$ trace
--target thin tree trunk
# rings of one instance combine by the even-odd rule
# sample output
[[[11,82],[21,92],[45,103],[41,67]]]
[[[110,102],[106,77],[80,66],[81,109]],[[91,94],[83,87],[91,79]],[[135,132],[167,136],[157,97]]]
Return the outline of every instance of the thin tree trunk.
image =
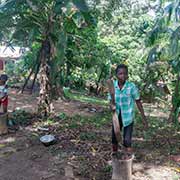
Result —
[[[32,75],[36,65],[34,63],[34,65],[29,74],[25,81],[25,82],[22,88],[21,93],[23,93],[26,86],[29,80]]]
[[[99,87],[99,83],[103,74],[104,67],[103,69],[102,67],[102,69],[97,82],[96,85],[96,95],[99,95],[100,92]]]
[[[173,122],[175,119],[174,115],[175,115],[176,110],[178,107],[177,108],[177,103],[174,102],[174,98],[178,98],[180,94],[179,93],[180,79],[180,74],[178,74],[176,82],[175,90],[172,98],[172,107],[168,120],[169,122]]]
[[[70,72],[71,68],[71,65],[68,60],[66,63],[67,68],[66,71],[66,78],[67,76],[65,85],[68,87],[70,86],[70,82],[68,77],[71,75],[71,70]],[[70,60],[70,59],[69,58],[69,60]]]
[[[7,113],[3,114],[1,114],[0,117],[0,135],[6,134],[8,132],[7,121]]]
[[[32,74],[34,71],[36,67],[36,63],[34,63],[34,64],[29,75],[24,84],[22,89],[21,93],[23,93],[26,86],[29,80],[32,75]],[[36,60],[38,63],[39,63],[37,68],[38,68],[37,72],[38,74],[40,64],[39,60],[40,58],[40,54],[39,52]]]
[[[38,73],[40,68],[40,63],[39,63],[36,70],[34,78],[32,83],[31,90],[31,95],[33,90],[33,89],[37,76]]]

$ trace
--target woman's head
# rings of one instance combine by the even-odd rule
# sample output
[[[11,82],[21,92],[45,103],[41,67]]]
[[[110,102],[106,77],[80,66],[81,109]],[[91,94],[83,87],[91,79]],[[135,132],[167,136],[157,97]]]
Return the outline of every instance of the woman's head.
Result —
[[[126,65],[122,64],[121,64],[117,66],[116,71],[116,76],[118,80],[122,83],[124,83],[128,78],[128,67]]]
[[[8,79],[8,76],[6,74],[2,74],[0,77],[0,83],[1,85],[5,84]]]

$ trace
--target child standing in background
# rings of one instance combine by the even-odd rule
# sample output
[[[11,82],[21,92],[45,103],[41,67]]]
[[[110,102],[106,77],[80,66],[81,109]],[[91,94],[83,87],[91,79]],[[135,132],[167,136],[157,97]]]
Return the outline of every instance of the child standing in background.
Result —
[[[8,79],[7,75],[3,74],[0,76],[0,107],[2,104],[3,109],[3,113],[7,113],[8,101],[8,90],[7,85],[6,83]]]

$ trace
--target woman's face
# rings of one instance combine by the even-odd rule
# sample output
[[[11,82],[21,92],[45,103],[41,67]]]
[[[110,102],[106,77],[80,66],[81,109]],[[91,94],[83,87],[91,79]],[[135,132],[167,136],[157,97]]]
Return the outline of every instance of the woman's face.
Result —
[[[125,68],[122,68],[118,69],[118,70],[116,75],[118,80],[122,83],[124,83],[128,78],[128,74],[126,69]]]
[[[0,85],[4,85],[4,81],[2,80],[0,80]]]

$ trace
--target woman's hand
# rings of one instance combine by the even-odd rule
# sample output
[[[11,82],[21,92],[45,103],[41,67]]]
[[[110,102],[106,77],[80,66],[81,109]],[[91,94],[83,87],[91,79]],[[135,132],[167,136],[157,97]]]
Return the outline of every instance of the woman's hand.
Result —
[[[116,110],[116,106],[114,104],[110,103],[110,110],[114,112]]]

